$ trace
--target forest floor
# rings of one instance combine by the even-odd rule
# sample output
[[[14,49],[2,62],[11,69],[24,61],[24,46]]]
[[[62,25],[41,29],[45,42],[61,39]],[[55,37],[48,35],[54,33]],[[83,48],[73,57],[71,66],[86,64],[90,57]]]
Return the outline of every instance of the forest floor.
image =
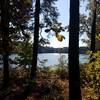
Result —
[[[21,69],[19,69],[10,73],[11,74],[10,83],[9,87],[5,89],[0,88],[0,100],[69,100],[69,95],[68,97],[69,93],[68,88],[69,88],[68,79],[67,73],[63,73],[59,71],[57,73],[46,70],[43,69],[43,70],[37,72],[37,77],[35,81],[30,81],[27,76],[29,75],[29,71],[27,69],[23,68]],[[88,100],[87,98],[85,99],[85,90],[83,94],[83,89],[82,91],[82,96],[84,96],[84,99],[82,100]],[[2,86],[2,80],[0,83],[0,86]],[[2,76],[2,74],[0,74],[1,78]]]
[[[56,73],[46,70],[43,69],[43,70],[37,72],[37,77],[35,81],[30,81],[28,78],[29,72],[30,71],[24,68],[20,68],[22,69],[18,69],[16,70],[10,71],[10,83],[9,87],[5,89],[4,88],[2,89],[1,87],[0,92],[0,100],[56,100],[54,99],[59,100],[67,100],[69,92],[68,94],[68,80],[64,78],[65,79],[61,79]],[[0,74],[0,79],[2,79],[3,79],[3,76],[1,72]],[[2,80],[1,80],[0,85],[2,88]]]

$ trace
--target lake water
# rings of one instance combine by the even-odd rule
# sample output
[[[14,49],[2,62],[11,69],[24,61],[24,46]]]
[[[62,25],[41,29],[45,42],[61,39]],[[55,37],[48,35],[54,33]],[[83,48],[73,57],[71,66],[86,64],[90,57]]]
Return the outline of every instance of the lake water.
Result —
[[[59,61],[58,61],[61,56],[63,56],[65,61],[66,61],[67,64],[68,62],[68,54],[64,54],[54,53],[44,53],[42,54],[38,54],[38,66],[42,66],[41,65],[40,61],[44,61],[43,60],[45,61],[45,66],[51,66],[59,64]],[[89,62],[88,61],[89,56],[84,54],[80,54],[79,59],[79,60],[81,64]],[[13,59],[18,55],[14,54],[13,54],[9,57]],[[2,67],[2,64],[0,64],[0,67]],[[15,66],[14,63],[13,66]],[[47,61],[46,62],[46,60],[47,60]]]
[[[65,59],[68,64],[68,54],[63,54],[62,52],[62,54],[56,53],[47,53],[45,54],[39,54],[38,57],[40,60],[47,59],[48,59],[48,62],[46,62],[46,65],[55,65],[59,63],[59,60],[58,59],[63,55],[64,57],[64,61]],[[86,63],[88,63],[88,60],[89,56],[84,54],[80,54],[79,59],[79,60],[81,64]],[[39,65],[39,60],[38,63]]]

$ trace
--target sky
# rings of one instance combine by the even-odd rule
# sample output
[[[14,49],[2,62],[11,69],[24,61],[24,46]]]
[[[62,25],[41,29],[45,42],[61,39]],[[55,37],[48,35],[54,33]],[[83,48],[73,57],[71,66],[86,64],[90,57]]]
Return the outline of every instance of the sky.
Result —
[[[69,6],[70,2],[69,1],[71,0],[58,0],[56,4],[56,5],[58,9],[59,14],[60,12],[60,16],[58,17],[58,21],[62,23],[62,26],[66,26],[69,25]],[[69,42],[68,44],[69,38],[69,33],[67,32],[61,32],[61,34],[65,36],[65,40],[64,40],[61,42],[59,42],[55,36],[52,36],[50,39],[49,37],[50,45],[48,46],[56,48],[60,47],[60,48],[64,47],[68,47]],[[87,37],[85,33],[84,35],[83,35],[80,37],[79,46],[85,46],[87,45],[80,40],[82,39],[87,39]],[[80,13],[81,12],[82,13],[86,13],[85,9],[86,3],[81,3]],[[44,36],[46,37],[47,32]]]

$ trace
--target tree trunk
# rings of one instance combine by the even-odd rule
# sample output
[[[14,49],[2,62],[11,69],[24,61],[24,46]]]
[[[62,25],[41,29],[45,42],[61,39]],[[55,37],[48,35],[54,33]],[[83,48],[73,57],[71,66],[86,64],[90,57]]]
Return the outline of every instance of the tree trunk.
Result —
[[[70,22],[69,37],[69,57],[68,55],[69,59],[69,100],[81,100],[81,96],[80,81],[80,76],[79,61],[79,0],[70,0]]]
[[[8,86],[9,82],[9,65],[8,61],[9,55],[9,49],[8,51],[9,45],[9,14],[8,9],[9,11],[8,7],[9,3],[8,0],[1,0],[1,20],[2,34],[2,41],[3,55],[3,67],[4,81],[4,87]]]
[[[96,29],[96,6],[97,8],[96,0],[93,0],[93,12],[92,19],[91,32],[91,44],[90,48],[92,52],[95,52],[95,46],[96,40],[95,42]]]
[[[38,43],[39,33],[39,20],[40,6],[40,0],[36,0],[35,9],[35,22],[34,33],[34,37],[33,50],[33,59],[32,63],[31,72],[30,78],[33,79],[37,78],[36,77],[37,63],[38,47]]]

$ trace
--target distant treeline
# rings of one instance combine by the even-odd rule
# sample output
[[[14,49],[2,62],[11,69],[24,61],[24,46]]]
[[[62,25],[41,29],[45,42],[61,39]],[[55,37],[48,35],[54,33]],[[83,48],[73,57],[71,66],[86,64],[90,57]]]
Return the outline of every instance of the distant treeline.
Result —
[[[49,47],[41,46],[39,45],[38,49],[38,53],[68,53],[68,47],[58,48]],[[87,50],[88,52],[89,48],[87,47],[80,47],[79,50],[80,55],[81,54],[85,54]],[[18,53],[16,51],[12,51],[11,53],[10,51],[10,54],[14,53]],[[1,52],[0,54],[2,54]]]
[[[68,53],[68,47],[58,48],[49,47],[39,46],[38,51],[38,53]],[[89,48],[87,47],[80,47],[79,50],[80,55],[81,54],[85,54],[88,49],[89,51]]]

